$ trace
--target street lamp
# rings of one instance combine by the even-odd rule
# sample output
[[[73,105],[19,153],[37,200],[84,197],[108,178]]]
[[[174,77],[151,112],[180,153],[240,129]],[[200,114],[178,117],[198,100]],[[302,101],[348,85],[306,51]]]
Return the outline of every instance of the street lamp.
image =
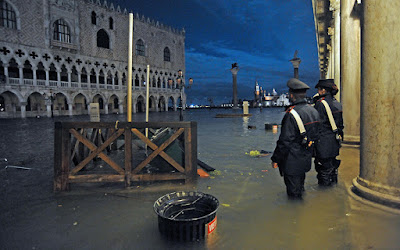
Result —
[[[178,87],[180,91],[180,104],[181,108],[180,113],[180,121],[183,121],[183,106],[182,101],[184,89],[185,87],[188,89],[190,89],[193,83],[193,79],[191,78],[189,78],[189,85],[185,85],[184,78],[182,70],[178,70],[178,76],[177,81]]]

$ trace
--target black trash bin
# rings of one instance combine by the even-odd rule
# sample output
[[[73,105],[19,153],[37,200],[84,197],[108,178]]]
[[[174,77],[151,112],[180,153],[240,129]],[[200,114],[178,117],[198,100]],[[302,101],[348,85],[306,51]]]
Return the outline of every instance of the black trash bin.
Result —
[[[154,209],[158,217],[158,225],[160,233],[169,239],[183,241],[192,241],[204,239],[204,238],[215,230],[217,223],[216,211],[218,210],[219,202],[214,196],[204,193],[191,191],[187,192],[183,191],[179,191],[161,196],[154,204]]]

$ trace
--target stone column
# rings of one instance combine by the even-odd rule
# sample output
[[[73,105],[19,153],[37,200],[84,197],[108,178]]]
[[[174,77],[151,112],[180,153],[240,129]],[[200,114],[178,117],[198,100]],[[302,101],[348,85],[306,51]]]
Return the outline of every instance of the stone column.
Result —
[[[119,113],[122,114],[123,114],[123,102],[119,102],[119,107],[118,105],[119,109]]]
[[[21,109],[21,118],[26,118],[26,107],[27,103],[25,102],[21,102],[21,107],[20,105]]]
[[[96,74],[96,88],[99,89],[99,83],[100,85],[99,80],[99,72],[94,73]]]
[[[33,82],[34,86],[37,86],[37,74],[36,70],[37,72],[37,67],[32,66],[33,76]]]
[[[174,110],[174,111],[178,111],[177,110],[178,103],[177,102],[178,98],[176,98],[174,104],[173,103],[174,108],[173,106]]]
[[[49,99],[50,104],[46,104],[47,117],[49,117],[50,119],[51,115],[51,102]]]
[[[159,102],[159,98],[157,97],[155,97],[155,111],[158,112],[159,112],[159,106],[158,108],[159,104],[158,106]]]
[[[233,80],[233,108],[236,109],[238,108],[237,90],[237,74],[239,70],[239,67],[237,66],[230,69],[230,70],[232,74]],[[176,108],[173,109],[176,110]]]
[[[112,75],[112,78],[111,79],[112,79],[112,89],[115,89],[115,79],[114,76]],[[134,83],[133,83],[134,84]],[[134,86],[134,85],[133,85]]]
[[[71,87],[71,80],[72,70],[68,70],[67,72],[68,82],[68,87]]]
[[[133,98],[132,103],[132,109],[133,113],[136,113],[137,108],[137,104]]]
[[[47,68],[46,67],[45,72],[46,77],[45,84],[47,86],[49,86],[49,69]]]
[[[9,73],[8,70],[9,64],[6,63],[3,65],[4,67],[5,82],[8,86],[9,82],[9,75],[8,77]]]
[[[400,129],[400,66],[399,62],[400,58],[400,35],[400,1],[364,0],[362,4],[363,18],[361,44],[361,56],[362,60],[361,81],[361,135],[360,158],[360,175],[353,182],[357,193],[366,198],[381,203],[390,204],[400,209]]]
[[[341,48],[340,45],[340,38],[341,40],[340,31],[340,9],[341,1],[339,0],[331,0],[330,5],[330,7],[333,12],[334,29],[333,38],[333,60],[333,66],[334,70],[333,75],[334,81],[340,91],[341,88],[340,69],[340,60],[341,62],[340,53]],[[340,92],[334,97],[339,101],[341,101],[341,92]]]
[[[89,117],[90,115],[90,104],[87,104],[87,109]]]
[[[107,102],[105,103],[104,104],[104,108],[105,112],[104,110],[105,114],[108,114],[109,110],[109,106],[108,108],[109,103]]]
[[[81,72],[79,70],[77,74],[78,78],[78,84],[79,88],[82,88],[81,76]]]
[[[59,69],[55,70],[57,71],[57,84],[59,88],[61,85],[61,70]]]
[[[354,0],[341,0],[341,58],[341,88],[339,93],[343,107],[344,133],[344,142],[348,144],[360,144],[360,92],[361,70],[361,65],[360,22],[360,15],[354,8]]]
[[[24,79],[23,74],[23,66],[18,66],[19,70],[19,82],[22,86],[24,84],[23,79]]]
[[[294,78],[300,79],[299,78],[299,66],[301,62],[301,59],[299,58],[294,58],[289,61],[292,63],[292,64],[294,68]]]
[[[73,116],[73,104],[69,103],[68,102],[68,106],[69,116]]]

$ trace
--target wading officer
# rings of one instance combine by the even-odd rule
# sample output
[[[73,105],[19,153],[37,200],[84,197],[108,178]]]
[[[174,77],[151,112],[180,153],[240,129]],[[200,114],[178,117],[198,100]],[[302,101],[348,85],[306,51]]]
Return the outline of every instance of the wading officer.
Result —
[[[343,138],[343,128],[342,105],[333,96],[338,93],[338,89],[333,79],[324,79],[319,81],[315,87],[318,88],[318,94],[315,99],[315,108],[318,112],[320,116],[320,136],[319,141],[316,146],[316,151],[315,166],[317,173],[318,184],[321,186],[329,186],[334,183],[337,183],[337,170],[340,164],[340,160],[335,159],[339,154],[340,143]]]
[[[289,99],[292,105],[287,110],[282,120],[281,133],[272,157],[271,157],[273,168],[279,167],[280,174],[283,176],[289,198],[301,198],[304,190],[305,173],[311,169],[311,165],[313,153],[314,142],[318,140],[319,124],[319,116],[317,111],[310,105],[306,101],[306,92],[309,86],[296,78],[292,78],[287,83],[289,90]]]

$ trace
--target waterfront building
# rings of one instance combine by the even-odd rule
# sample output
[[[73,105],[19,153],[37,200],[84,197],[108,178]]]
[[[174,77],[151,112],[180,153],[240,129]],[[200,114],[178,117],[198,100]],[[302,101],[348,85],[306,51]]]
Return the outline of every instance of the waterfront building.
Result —
[[[89,114],[89,103],[99,103],[101,113],[122,113],[127,111],[127,74],[129,22],[127,10],[106,1],[94,0],[32,0],[28,2],[24,0],[0,0],[0,117],[21,117]],[[180,96],[180,90],[176,86],[177,70],[185,71],[185,31],[170,27],[135,13],[134,18],[133,44],[132,93],[133,112],[144,112],[146,105],[146,66],[150,64],[150,88],[149,111],[168,111],[168,105],[176,111]],[[183,92],[182,102],[185,107],[186,98]]]

